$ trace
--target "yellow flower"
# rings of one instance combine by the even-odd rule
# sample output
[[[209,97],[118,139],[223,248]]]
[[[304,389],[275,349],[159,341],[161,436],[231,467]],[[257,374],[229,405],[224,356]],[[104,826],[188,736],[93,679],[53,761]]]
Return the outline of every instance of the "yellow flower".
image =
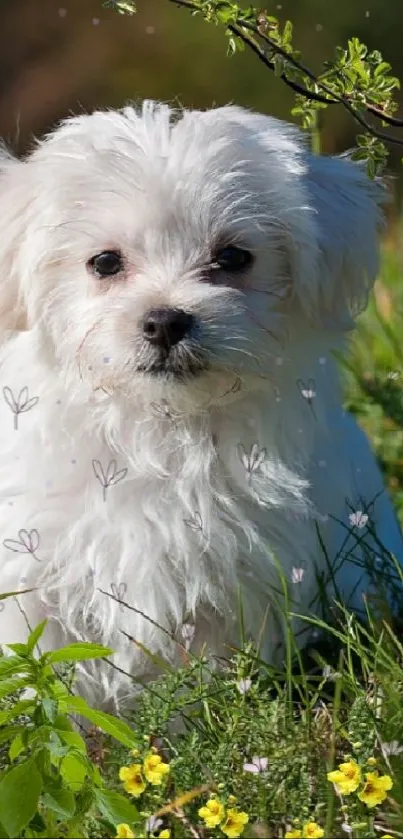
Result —
[[[135,835],[128,824],[123,823],[116,826],[116,839],[135,839]]]
[[[134,764],[127,767],[121,767],[119,774],[119,778],[123,783],[125,791],[134,797],[138,797],[142,794],[146,787],[146,783],[142,774],[142,766],[139,764]]]
[[[361,781],[361,770],[355,760],[349,760],[348,762],[339,764],[339,769],[328,773],[326,778],[331,782],[336,784],[339,792],[344,795],[348,795],[357,790],[358,787]]]
[[[369,757],[367,760],[367,764],[371,766],[375,766],[377,762],[376,758],[374,757]]]
[[[319,825],[314,822],[310,822],[304,824],[302,835],[303,839],[322,839],[324,836],[324,831]]]
[[[162,783],[163,777],[170,772],[170,768],[168,764],[163,761],[160,755],[151,752],[145,756],[143,763],[144,774],[147,781],[153,785],[159,785]]]
[[[302,834],[300,830],[296,829],[297,830],[292,830],[285,833],[285,839],[302,839]]]
[[[158,839],[170,839],[171,835],[171,831],[168,829],[163,829],[158,835]]]
[[[393,839],[392,835],[388,834],[385,834],[381,836],[380,839]]]
[[[358,794],[358,798],[370,808],[382,803],[387,797],[387,791],[391,789],[393,785],[392,778],[388,775],[379,776],[377,772],[372,772],[365,775],[366,780],[363,789]]]
[[[245,812],[230,808],[227,810],[226,821],[221,826],[222,832],[230,839],[235,839],[241,835],[245,826],[249,820],[249,816]]]
[[[205,824],[208,828],[213,828],[219,825],[223,820],[225,816],[225,812],[224,807],[220,800],[212,797],[207,801],[205,805],[198,810],[198,815],[204,820]]]

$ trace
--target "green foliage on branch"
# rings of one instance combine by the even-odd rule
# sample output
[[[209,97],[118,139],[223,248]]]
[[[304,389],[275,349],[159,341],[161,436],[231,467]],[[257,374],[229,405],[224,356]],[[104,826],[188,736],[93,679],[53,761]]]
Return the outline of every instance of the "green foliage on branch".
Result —
[[[399,79],[391,74],[391,67],[378,50],[371,50],[357,38],[350,38],[346,48],[336,47],[334,57],[324,63],[323,72],[315,73],[302,62],[301,55],[293,41],[293,24],[288,20],[282,25],[278,18],[252,6],[244,8],[232,0],[164,0],[187,10],[193,15],[201,15],[207,23],[223,27],[228,41],[228,56],[249,48],[261,62],[295,92],[296,97],[292,115],[299,119],[304,129],[313,130],[317,127],[318,112],[337,105],[347,110],[361,128],[354,157],[366,162],[369,175],[373,177],[384,167],[388,154],[388,144],[403,145],[403,136],[384,128],[403,128],[403,120],[395,116],[397,106],[395,95],[400,86]],[[127,12],[131,14],[135,11],[134,3],[113,1],[106,4],[112,6],[122,13]]]
[[[98,768],[89,755],[86,741],[73,724],[73,718],[82,717],[127,748],[132,748],[138,743],[134,733],[127,724],[111,715],[92,709],[84,699],[73,694],[67,672],[77,662],[109,656],[112,651],[105,647],[88,643],[73,643],[54,652],[41,654],[38,644],[46,625],[45,621],[32,631],[25,644],[9,644],[10,655],[0,657],[0,757],[3,768],[0,772],[0,837],[86,837],[92,828],[96,836],[113,835],[117,824],[138,821],[137,809],[124,795],[107,788]],[[55,667],[65,669],[64,677]]]
[[[115,10],[120,14],[124,14],[133,15],[136,11],[136,5],[134,0],[106,0],[103,4],[105,8],[110,8]]]

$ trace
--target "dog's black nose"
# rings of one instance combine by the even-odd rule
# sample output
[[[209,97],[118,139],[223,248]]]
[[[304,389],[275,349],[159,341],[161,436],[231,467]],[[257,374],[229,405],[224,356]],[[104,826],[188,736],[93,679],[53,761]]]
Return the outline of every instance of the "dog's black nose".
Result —
[[[180,309],[164,308],[156,308],[148,311],[145,316],[143,322],[143,333],[147,341],[156,346],[163,349],[168,350],[185,338],[194,324],[195,320],[194,316]]]

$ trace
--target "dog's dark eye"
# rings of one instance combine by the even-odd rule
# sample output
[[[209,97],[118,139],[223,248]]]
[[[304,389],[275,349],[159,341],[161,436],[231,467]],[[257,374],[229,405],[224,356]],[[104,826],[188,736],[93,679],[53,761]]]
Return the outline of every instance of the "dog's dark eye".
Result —
[[[111,276],[116,274],[123,268],[123,261],[121,253],[118,251],[106,250],[94,256],[89,260],[89,264],[92,269],[98,276],[103,277]]]
[[[247,250],[234,246],[229,245],[220,249],[215,253],[213,261],[213,267],[217,267],[231,272],[235,272],[243,270],[251,264],[253,260],[252,254]]]

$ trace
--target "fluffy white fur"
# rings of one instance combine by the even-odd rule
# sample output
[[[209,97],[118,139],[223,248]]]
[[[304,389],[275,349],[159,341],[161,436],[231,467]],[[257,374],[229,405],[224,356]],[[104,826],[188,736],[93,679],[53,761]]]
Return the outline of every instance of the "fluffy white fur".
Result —
[[[377,270],[381,188],[348,160],[312,156],[299,133],[290,125],[234,107],[179,113],[147,101],[142,107],[69,118],[22,162],[4,154],[0,188],[0,381],[2,388],[0,458],[0,515],[1,591],[36,589],[6,602],[0,617],[1,642],[25,640],[27,625],[49,617],[44,644],[52,647],[71,639],[95,640],[116,648],[115,663],[141,680],[151,675],[150,660],[120,630],[171,661],[178,659],[182,624],[195,624],[194,650],[205,643],[214,654],[228,655],[228,645],[239,643],[237,604],[241,595],[247,635],[260,640],[263,654],[271,661],[281,654],[282,600],[279,567],[287,580],[295,612],[320,613],[320,586],[359,609],[371,586],[371,574],[365,567],[371,537],[366,526],[348,535],[350,513],[365,510],[381,544],[402,559],[401,536],[366,439],[350,416],[343,414],[332,350],[341,348],[354,316],[365,304]],[[196,315],[200,327],[188,353],[202,361],[199,374],[180,381],[138,369],[146,358],[140,323],[147,309],[160,306],[179,308]],[[85,667],[80,686],[102,703],[127,691],[124,677],[105,665]],[[216,247],[234,243],[251,251],[256,261],[243,276],[208,270]],[[107,281],[94,277],[87,264],[93,254],[118,247],[125,257],[125,273]],[[139,609],[132,612],[103,591]]]

